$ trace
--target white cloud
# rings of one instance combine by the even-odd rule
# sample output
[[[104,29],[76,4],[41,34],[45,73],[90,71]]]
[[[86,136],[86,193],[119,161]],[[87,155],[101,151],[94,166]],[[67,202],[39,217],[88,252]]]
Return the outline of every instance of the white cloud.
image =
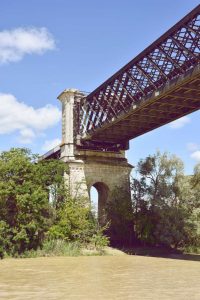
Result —
[[[198,162],[200,162],[200,146],[196,143],[191,143],[191,142],[187,144],[187,149],[191,152],[190,157]]]
[[[59,145],[61,142],[61,140],[57,138],[56,139],[50,140],[46,140],[42,148],[43,151],[48,151]]]
[[[169,127],[173,129],[177,129],[181,128],[190,122],[190,118],[188,116],[184,116],[184,117],[178,119],[170,123]]]
[[[23,129],[18,132],[20,133],[19,142],[23,144],[29,144],[33,142],[31,141],[35,138],[36,134],[35,133],[32,129],[26,128]]]
[[[197,160],[195,161],[200,162],[200,150],[196,150],[198,151],[195,151],[190,155],[192,159]]]
[[[36,109],[34,107],[26,105],[26,104],[17,100],[13,95],[9,94],[0,94],[0,134],[7,134],[15,132],[19,133],[19,141],[25,143],[31,143],[36,136],[36,135],[40,134],[47,129],[55,125],[60,121],[61,117],[61,111],[56,107],[51,105],[47,105],[43,107]]]
[[[198,144],[194,143],[188,143],[187,145],[187,149],[190,151],[195,151],[199,149],[200,148]]]
[[[18,28],[11,30],[0,31],[0,63],[4,63],[15,62],[20,60],[27,54],[42,54],[46,51],[55,49],[55,42],[52,35],[48,31],[46,28],[37,28],[31,27],[33,28]]]

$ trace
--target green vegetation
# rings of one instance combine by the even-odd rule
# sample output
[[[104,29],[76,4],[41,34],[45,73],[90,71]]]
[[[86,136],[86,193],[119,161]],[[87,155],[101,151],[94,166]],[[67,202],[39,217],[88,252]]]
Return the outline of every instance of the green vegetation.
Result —
[[[158,152],[154,155],[140,161],[136,169],[137,175],[131,182],[132,200],[126,201],[129,196],[117,187],[116,192],[113,196],[113,202],[109,202],[105,209],[108,222],[104,227],[100,227],[87,200],[82,197],[71,198],[63,174],[68,172],[67,165],[59,160],[47,160],[41,161],[27,149],[12,149],[0,154],[0,259],[5,256],[22,257],[28,257],[58,255],[82,255],[82,248],[96,249],[99,254],[103,254],[103,248],[109,244],[109,240],[105,233],[110,237],[113,245],[136,245],[154,246],[183,249],[188,252],[198,252],[200,248],[200,163],[195,167],[193,176],[185,176],[182,162],[179,158]]]
[[[46,257],[55,256],[80,256],[81,254],[81,247],[79,243],[73,242],[67,242],[64,240],[55,240],[51,239],[53,240],[44,240],[42,247],[43,248],[39,248],[36,250],[31,249],[33,250],[26,251],[21,254],[17,256],[16,254],[16,257],[25,258]]]
[[[99,229],[97,222],[92,214],[89,204],[83,199],[74,199],[69,196],[63,174],[68,172],[66,163],[56,160],[50,160],[38,161],[38,157],[26,149],[11,149],[10,151],[1,153],[0,158],[0,257],[2,258],[5,254],[11,256],[22,256],[30,251],[33,252],[43,248],[43,252],[48,249],[47,245],[54,245],[55,249],[50,251],[58,253],[59,246],[61,253],[66,252],[75,252],[66,248],[77,248],[73,242],[77,242],[82,245],[90,243],[95,240],[95,246],[101,248],[101,244],[108,245],[108,238],[104,237]]]
[[[112,201],[108,201],[106,208],[106,212],[107,220],[109,220],[109,226],[106,231],[106,232],[110,238],[110,241],[113,246],[122,247],[130,247],[135,242],[134,227],[134,217],[130,195],[127,190],[123,190],[120,188],[116,188],[112,195]]]
[[[132,180],[133,208],[135,230],[138,240],[145,245],[154,245],[178,248],[188,248],[198,249],[200,246],[200,164],[195,167],[194,176],[184,176],[183,162],[175,156],[171,156],[166,153],[162,154],[158,151],[156,154],[140,161],[137,167],[137,172],[138,176]]]

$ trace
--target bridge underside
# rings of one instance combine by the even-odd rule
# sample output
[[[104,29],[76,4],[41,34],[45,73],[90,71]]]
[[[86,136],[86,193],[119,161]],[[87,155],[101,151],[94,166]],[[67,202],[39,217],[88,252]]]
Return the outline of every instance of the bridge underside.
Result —
[[[145,133],[168,123],[190,113],[194,112],[200,108],[200,66],[197,67],[178,77],[178,78],[168,82],[164,88],[156,91],[148,98],[141,100],[137,105],[133,105],[131,109],[116,120],[111,123],[106,124],[102,127],[96,130],[91,134],[86,135],[83,139],[83,141],[89,140],[101,142],[108,142],[121,143],[141,135]]]
[[[75,107],[77,144],[81,147],[103,149],[126,149],[129,140],[168,123],[192,112],[200,108],[200,4],[198,6],[139,54],[132,60],[88,95],[77,101]]]

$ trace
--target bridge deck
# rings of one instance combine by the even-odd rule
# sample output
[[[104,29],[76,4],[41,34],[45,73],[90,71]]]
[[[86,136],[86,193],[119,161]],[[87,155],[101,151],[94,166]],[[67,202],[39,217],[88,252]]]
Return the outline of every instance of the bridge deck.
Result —
[[[82,139],[88,140],[92,139],[93,140],[115,142],[120,142],[129,140],[145,133],[168,123],[176,119],[200,109],[200,65],[198,65],[191,70],[168,83],[164,88],[157,91],[151,97],[144,99],[136,105],[134,105],[128,112],[112,122],[104,125],[103,127],[96,129],[91,135],[87,135]]]
[[[91,143],[96,142],[104,143],[109,142],[118,143],[125,142],[147,132],[192,112],[200,108],[200,4],[197,7],[126,65],[81,101],[77,111],[78,120],[77,135],[80,135],[83,142],[87,140]]]

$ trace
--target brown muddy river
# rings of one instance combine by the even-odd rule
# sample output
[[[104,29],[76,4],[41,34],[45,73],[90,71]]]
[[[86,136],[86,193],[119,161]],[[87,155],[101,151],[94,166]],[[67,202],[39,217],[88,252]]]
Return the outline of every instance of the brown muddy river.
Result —
[[[22,259],[7,259],[0,261],[0,299],[24,300],[35,299],[41,300],[46,299],[52,300],[55,299],[69,300],[74,299],[95,299],[116,300],[121,299],[146,300],[144,299],[162,300],[166,299],[173,300],[200,300],[200,262],[196,261],[179,260],[171,259],[123,255],[125,256],[107,256],[65,257]]]

